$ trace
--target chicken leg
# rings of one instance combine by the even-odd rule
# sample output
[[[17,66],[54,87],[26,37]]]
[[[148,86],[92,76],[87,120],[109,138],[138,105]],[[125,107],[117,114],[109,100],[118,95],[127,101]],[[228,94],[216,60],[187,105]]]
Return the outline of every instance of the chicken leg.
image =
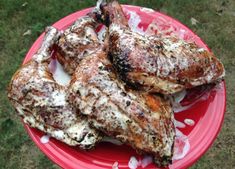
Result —
[[[93,147],[101,138],[98,131],[90,127],[85,117],[79,116],[77,110],[66,101],[67,88],[56,83],[48,67],[52,53],[52,47],[58,40],[60,34],[54,27],[48,27],[43,41],[41,47],[28,63],[22,65],[14,75],[8,89],[8,97],[18,113],[23,119],[23,121],[31,126],[47,133],[53,137],[66,143],[73,146],[77,145],[83,149],[88,149]]]
[[[176,37],[171,36],[163,37],[141,35],[141,34],[134,32],[129,28],[127,20],[121,7],[117,1],[112,1],[106,5],[100,5],[101,12],[104,16],[99,18],[103,18],[109,21],[105,21],[105,22],[109,28],[109,56],[121,79],[131,86],[135,89],[151,92],[158,92],[164,94],[172,94],[180,91],[184,89],[190,88],[201,85],[215,82],[223,78],[225,74],[224,68],[221,62],[210,52],[199,47],[194,43],[190,43]]]
[[[153,155],[155,163],[161,166],[165,166],[171,163],[175,134],[173,120],[174,119],[172,109],[169,101],[159,96],[151,95],[126,89],[124,85],[117,78],[104,50],[100,49],[101,50],[83,59],[80,63],[72,77],[69,89],[68,101],[76,107],[83,115],[87,116],[92,126],[103,132],[109,136],[113,137],[125,143],[130,145],[140,153]]]

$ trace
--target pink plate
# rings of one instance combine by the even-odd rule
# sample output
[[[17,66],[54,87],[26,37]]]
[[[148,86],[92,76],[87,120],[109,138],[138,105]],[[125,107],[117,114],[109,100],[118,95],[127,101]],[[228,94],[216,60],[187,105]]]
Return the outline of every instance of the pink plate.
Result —
[[[206,151],[211,145],[215,139],[221,127],[223,121],[226,101],[225,82],[223,82],[209,90],[201,87],[188,91],[186,97],[181,101],[181,105],[193,105],[188,109],[174,115],[178,121],[184,122],[184,119],[191,119],[196,123],[192,126],[188,125],[184,128],[180,129],[188,138],[190,144],[190,148],[187,154],[182,159],[174,160],[172,165],[168,168],[180,169],[187,168],[197,161]],[[40,139],[45,133],[25,125],[26,129],[30,136],[36,144],[50,159],[63,168],[96,169],[110,169],[116,160],[120,169],[128,169],[128,162],[131,156],[135,156],[138,160],[143,157],[137,155],[133,149],[125,145],[119,146],[108,143],[101,143],[93,150],[85,152],[75,147],[68,146],[61,142],[51,138],[49,142],[45,144],[41,143]],[[148,9],[135,6],[124,5],[125,12],[127,12],[127,16],[130,17],[131,13],[126,11],[132,11],[139,16],[140,21],[137,26],[141,31],[151,31],[156,33],[163,32],[163,34],[174,34],[189,41],[195,41],[199,46],[209,50],[205,43],[195,34],[188,28],[179,22],[168,16]],[[90,8],[71,14],[52,25],[59,29],[64,29],[73,23],[78,18],[88,13],[92,9]],[[28,61],[37,50],[43,38],[44,34],[42,34],[33,45],[27,54],[24,63]],[[156,168],[155,164],[151,164],[146,167],[147,169]],[[152,23],[152,28],[148,26]]]

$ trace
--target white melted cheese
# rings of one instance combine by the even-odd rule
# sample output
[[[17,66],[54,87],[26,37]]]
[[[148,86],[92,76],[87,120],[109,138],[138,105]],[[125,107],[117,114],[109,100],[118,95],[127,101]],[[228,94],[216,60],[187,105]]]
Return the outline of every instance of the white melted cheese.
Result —
[[[208,90],[205,94],[204,92],[204,95],[190,104],[185,106],[183,106],[179,103],[175,102],[173,99],[173,102],[171,98],[171,100],[173,107],[173,109],[174,113],[178,113],[189,109],[193,106],[200,101],[207,100],[210,95],[210,93]]]
[[[183,111],[188,109],[192,106],[191,104],[186,106],[181,106],[180,102],[184,99],[187,93],[186,90],[184,90],[182,91],[177,93],[173,95],[172,95],[170,99],[172,104],[174,113],[182,112]]]
[[[49,65],[49,70],[50,68],[51,72],[53,75],[54,80],[59,84],[63,86],[65,86],[69,85],[71,78],[71,77],[68,73],[67,74],[64,70],[61,64],[56,60],[52,59]]]
[[[195,121],[191,119],[186,119],[185,118],[184,123],[190,126],[194,126],[195,125]]]
[[[131,156],[129,162],[128,163],[128,167],[131,169],[136,169],[139,165],[139,161],[135,158],[137,157]]]
[[[179,121],[178,122],[175,118],[174,123],[175,127],[180,128],[185,128],[187,126],[185,124]]]
[[[109,137],[105,136],[102,138],[102,142],[107,142],[117,145],[123,145],[123,143],[116,139]]]
[[[153,157],[151,156],[144,156],[144,157],[141,161],[141,167],[144,168],[146,167],[153,162]]]
[[[48,135],[44,135],[40,138],[40,142],[43,144],[45,144],[49,142],[50,136]]]
[[[116,162],[114,162],[113,166],[112,164],[112,169],[119,169],[117,160]]]
[[[173,109],[174,113],[178,113],[189,109],[196,103],[191,104],[186,106],[181,106],[180,104],[177,106],[173,107]]]
[[[128,163],[128,167],[131,169],[137,169],[139,167],[145,168],[146,167],[153,162],[153,157],[148,155],[146,155],[142,158],[144,159],[137,160],[135,156],[131,156]]]
[[[173,95],[172,96],[174,100],[174,102],[179,103],[184,99],[187,93],[186,90],[184,90],[182,91],[177,93]]]
[[[175,144],[174,149],[173,160],[178,160],[184,158],[186,156],[190,149],[190,144],[187,136],[185,136],[182,132],[177,129],[176,128],[176,133]]]

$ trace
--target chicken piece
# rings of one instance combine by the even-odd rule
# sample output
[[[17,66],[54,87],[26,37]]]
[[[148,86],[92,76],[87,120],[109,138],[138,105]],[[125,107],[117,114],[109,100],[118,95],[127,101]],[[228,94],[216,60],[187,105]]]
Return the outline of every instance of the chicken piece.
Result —
[[[144,93],[140,93],[126,89],[125,87],[117,78],[108,59],[104,50],[100,48],[100,51],[83,59],[76,70],[72,77],[69,90],[68,99],[82,114],[87,116],[92,126],[100,130],[106,134],[130,145],[140,153],[153,155],[155,163],[161,166],[165,166],[171,163],[175,134],[173,120],[173,114],[171,106],[168,100],[156,95],[151,95]]]
[[[87,15],[78,19],[72,26],[65,30],[61,37],[60,38],[58,44],[58,50],[57,57],[58,61],[62,64],[65,70],[70,74],[72,74],[81,60],[85,57],[97,51],[97,49],[101,44],[101,43],[98,39],[95,30],[97,23],[93,18]]]
[[[52,47],[58,40],[60,34],[54,27],[48,27],[43,41],[41,47],[28,63],[22,65],[14,75],[8,89],[8,97],[18,113],[23,119],[23,121],[31,126],[47,133],[53,137],[64,142],[65,143],[73,146],[77,145],[83,149],[91,149],[101,138],[98,131],[90,127],[85,117],[79,116],[78,117],[77,110],[66,101],[67,87],[57,84],[50,72],[48,65],[49,65],[52,53]]]
[[[164,94],[172,94],[188,88],[192,88],[192,87],[215,82],[223,78],[225,74],[224,68],[221,62],[210,52],[198,47],[195,43],[189,43],[176,37],[170,36],[165,37],[149,36],[142,35],[131,30],[128,25],[127,20],[120,5],[119,5],[117,1],[112,1],[105,6],[101,4],[100,6],[104,16],[102,17],[109,21],[104,23],[109,23],[109,56],[121,79],[131,86],[136,89],[140,89],[151,92],[158,92]]]

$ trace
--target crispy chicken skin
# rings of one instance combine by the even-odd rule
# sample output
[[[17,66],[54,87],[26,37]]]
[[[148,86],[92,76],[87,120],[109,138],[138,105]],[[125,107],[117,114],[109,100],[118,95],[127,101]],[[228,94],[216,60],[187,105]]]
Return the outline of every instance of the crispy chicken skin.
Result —
[[[14,75],[8,89],[8,97],[18,113],[23,119],[23,121],[33,127],[45,132],[55,138],[64,142],[69,145],[78,146],[83,149],[88,149],[93,147],[101,138],[98,131],[90,127],[85,117],[79,116],[78,117],[77,110],[70,105],[66,100],[67,87],[57,84],[50,72],[48,65],[50,62],[52,52],[51,48],[58,40],[60,34],[54,27],[48,27],[43,41],[41,47],[28,63],[22,65]]]
[[[100,18],[106,19],[105,23],[109,25],[109,56],[120,77],[129,85],[139,90],[140,89],[151,92],[158,92],[164,94],[172,94],[180,91],[186,88],[190,88],[204,84],[215,82],[223,78],[225,74],[224,68],[221,62],[210,52],[198,47],[195,43],[189,43],[183,40],[173,36],[163,37],[141,35],[138,33],[131,31],[128,25],[127,20],[120,5],[119,5],[117,1],[113,1],[105,5],[100,5],[104,16]]]
[[[106,54],[102,48],[100,51],[83,59],[78,67],[72,77],[68,98],[69,102],[75,106],[82,114],[87,116],[92,126],[100,130],[106,134],[132,146],[134,148],[140,153],[154,155],[155,163],[161,166],[165,166],[171,163],[175,133],[174,129],[172,108],[168,100],[156,95],[151,95],[126,89],[124,85],[117,78],[111,64],[107,58]]]
[[[131,31],[126,18],[121,7],[117,1],[110,1],[104,4],[102,0],[98,0],[97,5],[93,12],[80,18],[71,26],[62,33],[52,27],[48,27],[41,47],[28,63],[22,65],[12,78],[8,91],[9,99],[24,122],[32,127],[36,128],[69,145],[78,146],[83,149],[89,149],[102,139],[103,133],[133,147],[138,153],[152,155],[156,164],[164,167],[172,163],[173,150],[175,138],[174,116],[172,106],[167,98],[162,95],[175,93],[188,88],[218,81],[224,77],[225,72],[222,63],[211,53],[198,47],[193,43],[189,43],[176,37],[162,36],[147,36]],[[49,64],[53,54],[72,77],[69,86],[64,86],[57,83],[49,69]],[[98,21],[102,21],[109,28],[104,43],[99,40],[95,31]]]
[[[95,52],[96,52],[97,48],[101,45],[101,43],[98,39],[95,30],[97,23],[93,18],[87,15],[78,19],[73,25],[66,29],[62,35],[61,36],[58,43],[58,50],[57,57],[58,61],[62,64],[65,70],[70,74],[72,74],[78,65],[81,60],[85,57]]]

